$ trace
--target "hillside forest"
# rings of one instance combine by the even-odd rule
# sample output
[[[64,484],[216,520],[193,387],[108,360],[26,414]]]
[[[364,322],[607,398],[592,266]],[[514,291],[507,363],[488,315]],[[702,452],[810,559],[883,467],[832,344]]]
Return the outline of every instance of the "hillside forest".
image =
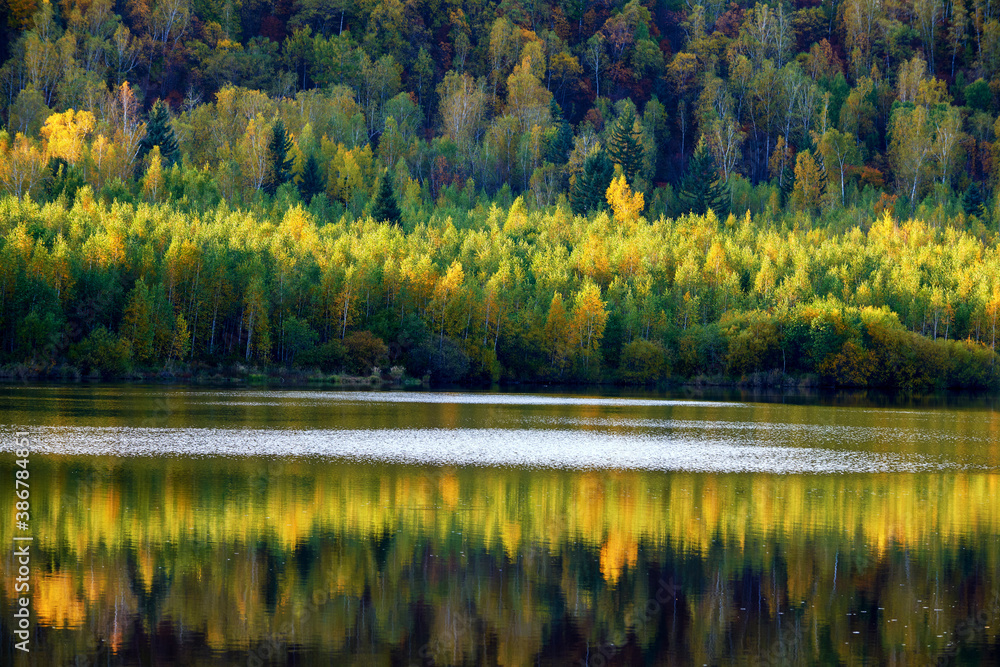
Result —
[[[1000,387],[995,347],[1000,306],[1000,7],[987,0],[799,0],[781,3],[648,1],[248,0],[0,0],[0,347],[3,375],[25,377],[334,373],[449,383],[736,381],[770,384],[797,382],[915,389]]]

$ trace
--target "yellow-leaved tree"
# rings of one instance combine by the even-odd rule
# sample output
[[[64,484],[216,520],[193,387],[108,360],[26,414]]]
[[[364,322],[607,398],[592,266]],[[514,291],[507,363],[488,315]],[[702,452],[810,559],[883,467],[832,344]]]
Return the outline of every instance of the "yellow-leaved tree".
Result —
[[[80,157],[86,135],[93,129],[96,123],[94,115],[88,111],[76,111],[69,109],[62,113],[53,113],[46,120],[40,132],[45,140],[47,158],[55,157],[64,159],[69,165],[74,165]]]
[[[605,304],[601,299],[600,288],[594,283],[587,280],[581,290],[577,293],[574,305],[573,330],[575,342],[580,346],[586,365],[589,369],[590,353],[599,349],[608,316]]]
[[[570,324],[561,294],[557,291],[554,295],[551,302],[544,331],[544,345],[549,357],[551,367],[561,375],[572,355],[573,350],[572,345]]]
[[[44,168],[44,157],[31,140],[22,134],[18,133],[13,142],[9,147],[4,137],[0,135],[0,189],[9,194],[18,198],[31,193],[41,180]]]
[[[606,192],[606,200],[612,208],[615,220],[620,223],[632,223],[637,221],[645,205],[644,196],[641,192],[633,192],[623,174],[613,179]]]
[[[154,146],[149,155],[148,162],[148,166],[143,181],[143,190],[148,199],[154,202],[158,200],[158,196],[162,191],[164,182],[164,178],[159,146]]]

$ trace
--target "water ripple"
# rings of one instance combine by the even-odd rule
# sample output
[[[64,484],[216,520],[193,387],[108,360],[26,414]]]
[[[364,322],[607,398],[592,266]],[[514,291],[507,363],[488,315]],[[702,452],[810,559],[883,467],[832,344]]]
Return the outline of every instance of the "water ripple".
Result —
[[[689,437],[682,434],[619,433],[559,430],[501,429],[445,429],[341,430],[83,427],[45,427],[38,430],[35,451],[54,454],[140,456],[182,455],[195,457],[217,456],[314,457],[421,464],[584,469],[634,469],[703,472],[828,473],[861,473],[912,472],[967,468],[926,455],[845,451],[819,447],[780,446],[724,437]]]

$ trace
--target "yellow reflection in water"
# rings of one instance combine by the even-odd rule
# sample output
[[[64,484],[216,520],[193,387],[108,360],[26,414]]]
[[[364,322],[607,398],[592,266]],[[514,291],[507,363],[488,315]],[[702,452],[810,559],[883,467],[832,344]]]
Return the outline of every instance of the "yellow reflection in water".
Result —
[[[487,636],[495,639],[501,664],[526,664],[539,650],[559,608],[594,642],[625,627],[657,592],[646,573],[684,562],[701,574],[681,583],[693,660],[719,662],[720,640],[743,620],[734,583],[750,572],[759,579],[759,601],[770,615],[793,612],[813,634],[801,641],[818,646],[825,626],[846,662],[860,650],[850,614],[857,597],[876,596],[885,616],[876,638],[884,650],[902,655],[928,643],[941,647],[969,605],[987,605],[985,595],[1000,568],[999,475],[974,473],[812,476],[425,468],[357,465],[301,460],[80,459],[51,457],[32,472],[51,501],[35,505],[31,529],[52,567],[34,580],[37,621],[56,630],[82,630],[65,639],[80,648],[97,636],[118,646],[133,614],[149,624],[170,617],[202,631],[208,646],[218,651],[251,647],[286,619],[298,624],[297,640],[332,651],[344,649],[364,625],[384,652],[413,640],[411,613],[417,603],[433,608],[429,628],[439,664],[454,664],[477,654]],[[977,565],[984,588],[959,591],[960,575],[946,569],[964,550]],[[0,541],[10,544],[12,525],[0,525]],[[2,581],[6,600],[14,596],[11,577]],[[646,627],[640,640],[652,646],[654,630]],[[358,615],[363,600],[373,618]],[[995,640],[998,621],[984,632]],[[897,564],[905,551],[908,567]]]

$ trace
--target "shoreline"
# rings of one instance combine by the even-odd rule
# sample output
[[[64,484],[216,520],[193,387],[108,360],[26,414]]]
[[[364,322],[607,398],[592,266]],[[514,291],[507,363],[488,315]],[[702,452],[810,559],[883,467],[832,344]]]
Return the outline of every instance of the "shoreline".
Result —
[[[415,378],[404,375],[376,374],[367,376],[344,373],[327,373],[318,369],[259,368],[237,364],[206,369],[172,368],[138,371],[112,376],[82,373],[75,367],[65,364],[43,371],[16,366],[0,368],[0,384],[81,385],[131,384],[136,385],[176,385],[218,387],[292,387],[309,388],[445,390],[471,391],[497,389],[516,389],[539,390],[557,388],[576,390],[657,391],[718,391],[737,390],[758,393],[804,394],[844,391],[873,391],[890,395],[927,395],[945,392],[949,394],[968,393],[987,395],[1000,393],[986,389],[937,387],[925,392],[915,392],[879,386],[848,386],[824,381],[813,373],[796,376],[783,373],[779,370],[755,373],[737,378],[721,375],[712,376],[674,377],[653,383],[641,384],[618,382],[611,378],[596,382],[569,382],[546,379],[505,380],[495,383],[437,383],[429,376]]]

